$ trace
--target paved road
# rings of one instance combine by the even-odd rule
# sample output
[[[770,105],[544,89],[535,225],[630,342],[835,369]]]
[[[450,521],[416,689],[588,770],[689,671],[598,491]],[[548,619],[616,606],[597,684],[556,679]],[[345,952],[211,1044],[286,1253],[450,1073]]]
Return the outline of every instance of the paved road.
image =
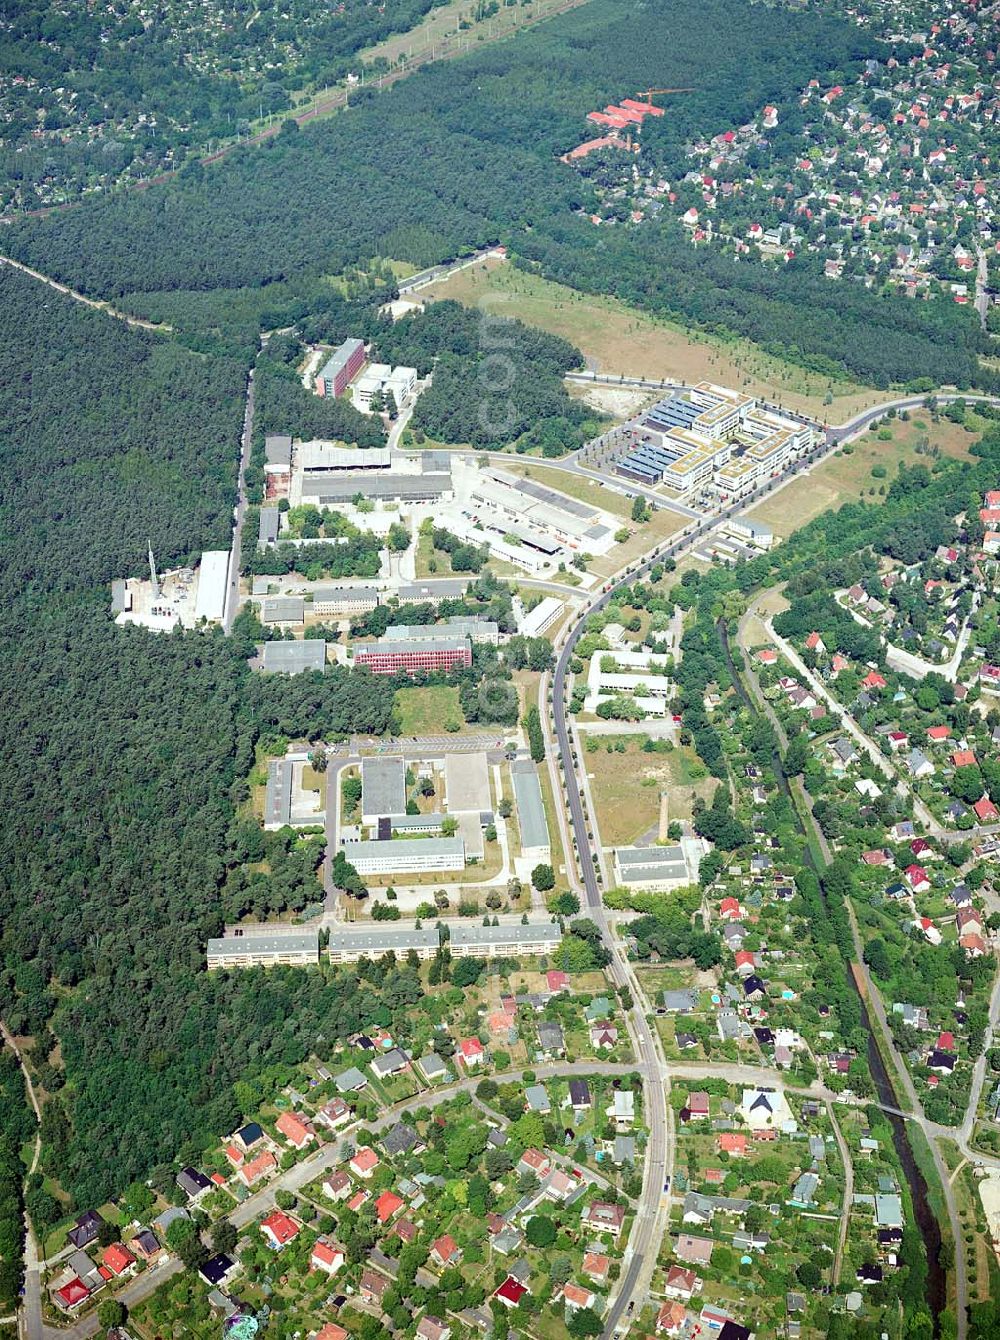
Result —
[[[234,524],[222,630],[229,635],[239,606],[239,590],[243,528],[248,506],[245,483],[245,475],[251,452],[254,412],[254,373],[252,368],[248,374],[246,399],[238,474],[236,514]]]

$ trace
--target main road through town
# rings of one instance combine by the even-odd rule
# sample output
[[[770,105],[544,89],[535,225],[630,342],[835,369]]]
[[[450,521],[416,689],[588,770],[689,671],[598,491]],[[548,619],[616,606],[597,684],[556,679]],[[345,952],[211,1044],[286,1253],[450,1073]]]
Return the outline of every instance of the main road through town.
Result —
[[[248,373],[247,388],[238,473],[237,492],[231,550],[224,603],[223,630],[228,635],[231,631],[233,622],[239,606],[239,591],[241,559],[242,533],[248,505],[245,483],[245,477],[251,454],[254,413],[254,373],[252,368]]]

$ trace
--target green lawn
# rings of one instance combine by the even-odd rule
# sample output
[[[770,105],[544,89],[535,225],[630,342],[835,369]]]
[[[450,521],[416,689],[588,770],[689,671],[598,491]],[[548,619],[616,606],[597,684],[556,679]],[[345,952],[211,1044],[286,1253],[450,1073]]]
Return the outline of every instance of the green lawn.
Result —
[[[452,721],[464,727],[465,719],[460,706],[458,689],[450,686],[438,685],[401,689],[397,691],[395,701],[400,719],[400,734],[412,736],[444,733],[447,722]]]

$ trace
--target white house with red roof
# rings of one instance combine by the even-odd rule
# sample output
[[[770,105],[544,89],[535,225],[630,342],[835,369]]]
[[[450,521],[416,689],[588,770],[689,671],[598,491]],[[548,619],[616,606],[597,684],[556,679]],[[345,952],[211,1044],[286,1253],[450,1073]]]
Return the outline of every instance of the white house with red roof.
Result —
[[[485,1055],[484,1047],[477,1037],[469,1037],[461,1040],[458,1045],[457,1054],[462,1063],[469,1069],[477,1067],[483,1062]]]
[[[310,1261],[312,1268],[320,1270],[331,1276],[335,1275],[345,1264],[346,1258],[344,1249],[340,1246],[320,1238],[313,1246]]]
[[[261,1231],[267,1238],[273,1249],[279,1249],[291,1242],[298,1235],[300,1228],[299,1224],[282,1211],[276,1209],[260,1223]]]
[[[349,1166],[354,1173],[361,1178],[368,1179],[379,1165],[380,1160],[375,1150],[370,1147],[362,1147],[356,1151],[350,1160]]]
[[[923,892],[930,888],[930,880],[924,867],[915,863],[907,866],[904,875],[907,883],[914,892]]]

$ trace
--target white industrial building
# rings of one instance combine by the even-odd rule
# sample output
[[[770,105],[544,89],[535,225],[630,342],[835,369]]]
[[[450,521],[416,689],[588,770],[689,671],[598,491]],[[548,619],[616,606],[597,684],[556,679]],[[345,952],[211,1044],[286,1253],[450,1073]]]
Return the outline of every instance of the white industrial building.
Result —
[[[324,584],[311,586],[307,593],[307,607],[316,615],[325,617],[346,618],[367,613],[376,608],[380,601],[378,588],[371,586],[339,586]]]
[[[464,870],[466,862],[464,839],[453,837],[349,841],[342,845],[343,854],[360,875],[392,875],[438,871],[447,872]]]
[[[209,622],[221,622],[224,616],[227,588],[229,577],[230,551],[206,551],[202,553],[198,571],[198,585],[195,608],[195,618],[198,622],[203,618]]]
[[[525,613],[519,624],[519,632],[526,637],[537,637],[544,634],[566,610],[565,601],[553,596],[547,596],[531,609]]]
[[[668,846],[634,847],[616,847],[614,854],[614,872],[616,883],[632,889],[669,890],[685,886],[697,879],[697,870],[692,872],[683,845],[677,844]]]
[[[417,377],[416,369],[404,366],[393,368],[386,364],[371,363],[352,385],[352,397],[355,408],[364,413],[371,413],[371,402],[374,395],[381,394],[386,401],[391,396],[397,410],[402,409],[416,387]]]

